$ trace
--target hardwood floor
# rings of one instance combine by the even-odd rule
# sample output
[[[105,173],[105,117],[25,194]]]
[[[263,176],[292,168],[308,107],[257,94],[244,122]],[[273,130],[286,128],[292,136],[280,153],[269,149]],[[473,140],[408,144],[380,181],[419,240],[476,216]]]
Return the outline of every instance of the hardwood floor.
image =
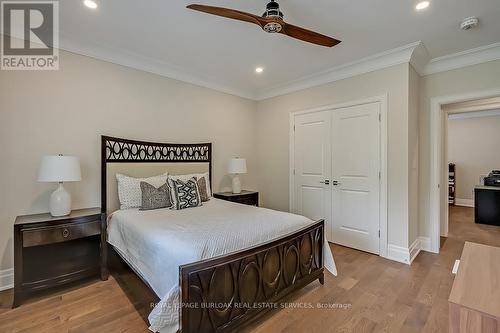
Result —
[[[287,305],[303,306],[298,308],[287,308],[271,313],[242,331],[247,333],[292,332],[448,332],[448,298],[453,281],[451,270],[455,259],[459,259],[465,240],[496,246],[500,246],[500,227],[477,225],[473,223],[473,212],[472,208],[452,207],[450,211],[449,237],[443,240],[440,255],[421,252],[411,266],[397,263],[373,255],[336,245],[332,246],[339,273],[338,278],[327,274],[324,286],[316,282],[288,298]],[[116,274],[107,281],[92,281],[30,299],[19,308],[11,310],[12,291],[0,292],[0,332],[147,332],[147,316],[151,308],[150,301],[154,298],[132,273]],[[318,305],[327,307],[319,309]]]

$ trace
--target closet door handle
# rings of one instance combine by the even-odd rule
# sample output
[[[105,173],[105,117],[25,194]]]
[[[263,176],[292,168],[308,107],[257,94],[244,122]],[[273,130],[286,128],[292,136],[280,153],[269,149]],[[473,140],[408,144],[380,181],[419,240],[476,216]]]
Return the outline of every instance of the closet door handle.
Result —
[[[341,184],[341,183],[337,181],[333,181],[332,184],[335,186],[337,186]]]
[[[329,185],[330,183],[330,181],[328,180],[324,180],[326,181],[320,181],[321,184]]]

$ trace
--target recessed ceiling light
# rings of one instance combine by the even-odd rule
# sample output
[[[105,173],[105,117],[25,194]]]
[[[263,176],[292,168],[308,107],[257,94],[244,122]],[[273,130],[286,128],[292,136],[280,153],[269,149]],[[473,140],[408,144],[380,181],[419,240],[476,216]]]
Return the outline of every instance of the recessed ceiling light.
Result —
[[[88,7],[88,8],[95,9],[98,7],[97,3],[95,1],[91,0],[84,0],[84,5]]]
[[[265,70],[261,67],[258,67],[255,69],[256,73],[261,73]]]
[[[418,2],[416,6],[415,5],[416,10],[422,10],[427,8],[428,6],[429,8],[430,2],[428,1],[420,1],[422,2]]]

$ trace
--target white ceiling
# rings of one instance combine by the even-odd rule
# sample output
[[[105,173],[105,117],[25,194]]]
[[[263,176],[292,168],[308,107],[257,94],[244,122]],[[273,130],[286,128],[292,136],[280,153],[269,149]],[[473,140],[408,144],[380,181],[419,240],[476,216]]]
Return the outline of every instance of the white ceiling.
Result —
[[[189,77],[191,82],[208,82],[252,95],[262,94],[267,90],[362,58],[417,41],[423,41],[431,59],[500,41],[500,0],[430,0],[432,5],[426,10],[418,13],[414,8],[415,0],[318,0],[314,1],[286,0],[279,1],[286,21],[343,40],[339,46],[327,48],[306,43],[278,34],[266,34],[258,26],[188,10],[184,7],[192,2],[232,8],[260,15],[266,6],[267,0],[195,0],[191,1],[179,0],[97,0],[99,6],[97,10],[90,10],[79,0],[69,1],[60,1],[60,20],[61,48],[72,50],[86,50],[90,54],[109,60],[117,56],[125,56],[147,68],[148,64],[156,68],[163,67],[175,77]],[[478,16],[481,24],[477,29],[466,31],[459,30],[460,21],[467,16]],[[254,71],[257,66],[265,67],[264,73],[257,75]]]

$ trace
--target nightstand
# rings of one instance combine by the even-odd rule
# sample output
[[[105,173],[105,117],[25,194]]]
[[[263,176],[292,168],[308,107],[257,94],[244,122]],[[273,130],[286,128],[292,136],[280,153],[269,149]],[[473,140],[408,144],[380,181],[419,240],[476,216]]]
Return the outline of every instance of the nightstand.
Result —
[[[65,284],[93,276],[101,275],[101,279],[106,280],[108,275],[106,261],[106,236],[105,215],[100,208],[74,210],[69,216],[59,217],[53,217],[49,214],[26,215],[17,217],[14,226],[14,300],[13,307],[18,306],[29,293]]]
[[[259,205],[259,193],[255,191],[247,191],[243,190],[242,192],[238,194],[234,194],[231,192],[223,192],[215,193],[212,195],[216,198],[229,201],[248,205],[257,206]]]

